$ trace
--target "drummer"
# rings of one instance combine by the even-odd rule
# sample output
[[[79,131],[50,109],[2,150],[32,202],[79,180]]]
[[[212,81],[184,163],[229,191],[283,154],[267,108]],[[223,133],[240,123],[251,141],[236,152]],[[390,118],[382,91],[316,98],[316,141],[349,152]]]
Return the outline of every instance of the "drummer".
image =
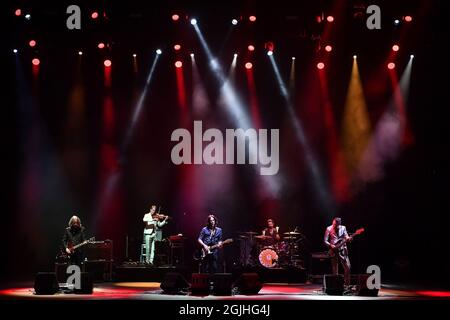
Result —
[[[262,231],[262,235],[266,237],[265,240],[265,245],[270,246],[275,245],[279,240],[280,242],[279,227],[275,226],[275,222],[272,218],[268,218],[270,219],[267,219],[267,227]]]

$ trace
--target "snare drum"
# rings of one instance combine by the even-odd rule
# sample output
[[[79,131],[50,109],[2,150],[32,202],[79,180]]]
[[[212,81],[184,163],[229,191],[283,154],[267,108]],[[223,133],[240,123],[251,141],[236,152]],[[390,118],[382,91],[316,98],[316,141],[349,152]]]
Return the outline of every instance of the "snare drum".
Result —
[[[276,251],[270,248],[265,248],[260,252],[259,256],[259,260],[262,266],[266,267],[267,268],[271,268],[275,267],[278,261],[278,255]]]

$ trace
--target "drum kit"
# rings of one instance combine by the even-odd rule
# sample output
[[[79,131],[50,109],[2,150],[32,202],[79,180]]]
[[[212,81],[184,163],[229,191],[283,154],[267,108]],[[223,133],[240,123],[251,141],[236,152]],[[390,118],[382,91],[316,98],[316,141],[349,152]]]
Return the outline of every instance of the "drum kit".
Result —
[[[301,252],[301,248],[304,237],[301,233],[296,230],[283,233],[280,241],[276,241],[270,236],[261,235],[255,231],[241,232],[237,235],[240,242],[240,261],[243,266],[251,266],[260,265],[266,268],[276,268],[293,266],[296,267],[302,261],[299,259]]]

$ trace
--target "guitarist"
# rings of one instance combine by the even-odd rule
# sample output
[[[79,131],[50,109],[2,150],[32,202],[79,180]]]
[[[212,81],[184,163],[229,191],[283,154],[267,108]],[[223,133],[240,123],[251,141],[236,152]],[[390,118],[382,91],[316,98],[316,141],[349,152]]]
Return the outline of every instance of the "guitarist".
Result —
[[[219,248],[222,248],[222,229],[218,227],[218,221],[215,215],[208,215],[207,219],[207,223],[205,227],[203,227],[198,238],[198,242],[206,252],[209,252],[211,246],[218,245],[218,248],[212,250],[212,254],[207,254],[202,262],[201,267],[201,273],[218,273]]]
[[[349,260],[347,247],[345,243],[351,241],[352,237],[349,236],[347,232],[346,227],[341,224],[341,218],[335,217],[333,220],[332,225],[327,227],[325,233],[324,238],[324,242],[326,246],[330,249],[331,263],[332,269],[333,274],[337,275],[340,262],[344,269],[344,282],[345,286],[350,286],[350,271],[351,265]],[[342,239],[344,240],[344,244],[338,248],[336,245]]]
[[[84,235],[85,228],[82,226],[80,218],[74,214],[70,219],[62,240],[64,251],[69,255],[71,264],[75,264],[81,266],[83,259],[84,261],[84,256],[82,248],[78,248],[74,250],[71,249],[72,247],[81,243],[85,241],[85,233]]]

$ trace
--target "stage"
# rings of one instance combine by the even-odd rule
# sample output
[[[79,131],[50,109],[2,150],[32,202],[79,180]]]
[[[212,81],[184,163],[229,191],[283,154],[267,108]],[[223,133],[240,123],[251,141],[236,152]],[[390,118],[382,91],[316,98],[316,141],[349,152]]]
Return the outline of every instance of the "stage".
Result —
[[[257,295],[241,295],[219,296],[209,295],[205,296],[186,294],[164,294],[160,287],[160,282],[113,282],[95,284],[93,294],[75,294],[59,293],[52,295],[38,295],[34,294],[33,283],[27,283],[20,284],[15,287],[10,287],[6,289],[0,290],[0,299],[52,300],[56,301],[71,300],[193,300],[197,301],[212,300],[348,300],[412,300],[435,299],[450,299],[450,290],[432,290],[428,287],[383,284],[379,292],[377,297],[356,296],[349,293],[341,296],[327,295],[323,292],[322,285],[318,284],[299,284],[265,283],[260,291]]]

